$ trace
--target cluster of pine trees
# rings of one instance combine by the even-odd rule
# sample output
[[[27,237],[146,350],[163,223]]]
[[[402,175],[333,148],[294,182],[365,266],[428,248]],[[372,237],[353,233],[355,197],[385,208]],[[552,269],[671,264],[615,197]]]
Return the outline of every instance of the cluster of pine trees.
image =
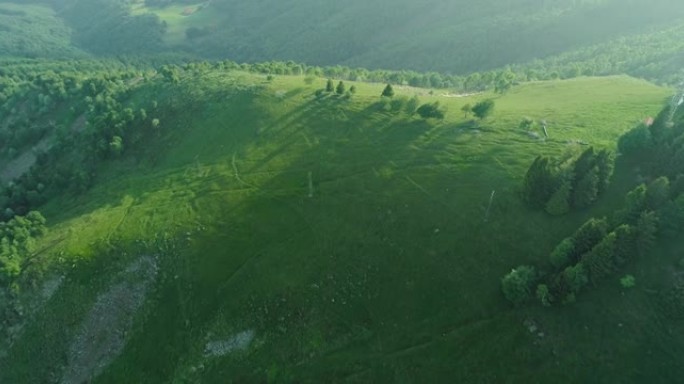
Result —
[[[561,241],[549,256],[552,272],[544,275],[537,274],[533,266],[519,266],[502,279],[502,288],[506,297],[516,305],[525,302],[535,295],[543,305],[573,302],[580,291],[590,283],[596,284],[615,273],[627,263],[637,257],[647,256],[658,235],[667,236],[680,232],[684,227],[684,196],[678,188],[671,188],[668,179],[664,177],[655,180],[647,186],[641,185],[627,195],[625,206],[611,218],[591,218],[571,236]]]
[[[597,152],[591,146],[578,157],[565,160],[560,160],[538,155],[525,176],[523,188],[523,197],[526,203],[531,207],[542,209],[553,215],[563,215],[574,209],[580,209],[588,207],[596,201],[605,191],[610,181],[614,167],[614,158],[610,151],[602,150]]]
[[[397,85],[405,85],[422,88],[453,89],[464,92],[477,92],[496,88],[499,92],[503,92],[514,85],[526,80],[507,69],[478,73],[473,73],[466,76],[451,75],[434,72],[425,73],[407,70],[402,71],[358,68],[353,68],[342,66],[328,66],[324,67],[307,65],[290,61],[283,62],[275,61],[255,63],[245,63],[239,64],[229,60],[223,61],[211,61],[193,62],[180,65],[171,63],[166,65],[167,69],[171,68],[176,71],[185,70],[217,69],[222,70],[239,70],[267,75],[302,75],[352,81],[360,81],[376,83],[387,83]]]
[[[621,151],[633,159],[638,159],[651,180],[648,184],[641,184],[627,194],[622,208],[614,213],[610,218],[591,218],[571,236],[561,241],[549,256],[551,273],[539,274],[534,266],[520,266],[514,269],[502,279],[502,289],[506,298],[515,304],[521,304],[535,297],[544,305],[573,302],[580,291],[590,284],[595,285],[620,270],[624,265],[638,257],[649,256],[657,239],[677,239],[684,230],[684,162],[680,162],[684,155],[684,115],[672,113],[671,107],[667,107],[651,125],[642,124],[624,135],[620,140]],[[530,170],[526,183],[545,186],[540,180],[548,182],[552,162],[539,158]],[[576,171],[591,168],[600,169],[599,162],[610,156],[593,154],[590,148],[579,157],[572,168]],[[662,299],[671,304],[673,292],[679,296],[681,289],[674,287],[663,292]],[[527,190],[527,199],[545,196],[537,190]],[[597,191],[601,184],[599,175],[599,182],[595,182]],[[542,191],[550,195],[550,187]]]

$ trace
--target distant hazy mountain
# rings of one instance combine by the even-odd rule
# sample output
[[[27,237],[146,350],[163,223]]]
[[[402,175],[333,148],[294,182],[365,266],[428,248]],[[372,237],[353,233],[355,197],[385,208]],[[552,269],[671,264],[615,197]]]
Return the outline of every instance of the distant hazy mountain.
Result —
[[[672,69],[671,61],[684,51],[684,43],[678,36],[684,21],[684,2],[671,0],[483,0],[475,2],[470,0],[346,0],[342,1],[286,0],[209,0],[205,2],[182,0],[53,0],[29,2],[55,9],[54,22],[66,26],[64,51],[73,55],[73,47],[100,55],[117,54],[155,54],[161,52],[238,61],[292,60],[312,64],[445,72],[459,74],[484,71],[509,65],[528,65],[536,60],[547,60],[540,67],[570,74],[603,74],[624,72],[654,78]],[[42,31],[35,27],[45,22],[31,24],[24,29],[9,29],[6,21],[0,24],[0,40],[13,39],[26,32],[33,44],[48,46],[53,36],[49,29]],[[0,20],[8,19],[3,9],[27,7],[26,2],[8,4],[7,0],[0,0]],[[5,54],[25,54],[27,50],[7,48]],[[16,48],[16,43],[4,44]]]

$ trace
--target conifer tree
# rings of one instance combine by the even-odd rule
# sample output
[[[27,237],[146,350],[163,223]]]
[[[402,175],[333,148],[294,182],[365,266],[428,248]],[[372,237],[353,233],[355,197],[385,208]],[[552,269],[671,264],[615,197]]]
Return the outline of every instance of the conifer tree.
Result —
[[[583,263],[580,262],[573,266],[568,267],[563,271],[562,275],[562,279],[567,286],[568,290],[573,294],[577,294],[588,282],[588,278]]]
[[[566,238],[557,245],[550,255],[550,261],[553,266],[557,269],[561,269],[567,266],[571,262],[573,254],[575,247],[573,238]]]
[[[616,242],[616,233],[612,233],[607,236],[588,253],[582,257],[582,263],[587,269],[591,280],[594,284],[608,276],[615,271],[615,261],[614,261]]]
[[[574,169],[574,173],[576,177],[576,184],[596,165],[596,156],[593,147],[590,147],[581,154],[579,158],[575,162]]]
[[[547,203],[545,208],[546,212],[552,215],[557,216],[564,215],[570,211],[570,200],[572,196],[572,185],[569,180],[562,183],[560,187],[556,190]]]
[[[338,95],[342,95],[345,93],[346,89],[345,85],[344,85],[343,81],[340,81],[337,86],[335,90]]]
[[[573,236],[573,241],[574,247],[570,259],[571,262],[578,261],[582,255],[588,252],[606,236],[608,229],[608,222],[606,218],[599,219],[593,218],[589,220],[578,229]]]
[[[530,167],[525,177],[523,189],[524,199],[529,206],[539,208],[545,207],[545,206],[555,190],[556,184],[555,178],[553,174],[549,158],[542,156],[538,156]]]
[[[644,256],[649,252],[655,242],[655,238],[658,227],[658,218],[655,212],[643,212],[638,221],[636,228],[636,243],[639,255]]]
[[[519,266],[513,270],[502,279],[502,290],[506,298],[515,305],[522,304],[530,298],[537,276],[536,270],[530,266]]]
[[[596,199],[598,195],[599,177],[599,172],[598,167],[593,167],[579,180],[573,192],[573,207],[580,208],[585,208],[591,205]]]
[[[596,157],[596,165],[598,168],[598,175],[599,179],[598,190],[598,195],[603,194],[606,190],[610,182],[610,180],[613,174],[614,166],[614,159],[612,153],[607,150],[601,150]]]
[[[670,185],[668,177],[660,177],[649,184],[646,191],[646,204],[648,208],[652,210],[656,210],[661,207],[670,200]]]
[[[395,93],[391,84],[387,84],[382,93],[382,96],[385,97],[393,97]]]
[[[632,259],[637,254],[636,243],[636,233],[635,228],[626,224],[624,224],[616,228],[614,232],[616,236],[615,247],[615,261],[617,265],[621,265]]]

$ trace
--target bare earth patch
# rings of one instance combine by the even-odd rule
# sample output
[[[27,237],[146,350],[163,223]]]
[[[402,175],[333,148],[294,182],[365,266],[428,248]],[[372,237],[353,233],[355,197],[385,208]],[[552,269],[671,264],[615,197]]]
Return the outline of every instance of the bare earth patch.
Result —
[[[43,301],[48,301],[56,292],[61,286],[64,280],[64,276],[56,276],[46,281],[43,285],[41,291],[41,297]]]
[[[6,183],[19,177],[28,171],[29,171],[37,159],[34,151],[44,151],[49,149],[52,139],[53,138],[47,137],[42,140],[32,149],[26,151],[6,165],[0,172],[0,180],[2,183]]]
[[[479,95],[482,93],[470,93],[458,94],[454,94],[444,93],[446,94],[442,94],[441,96],[449,98],[462,98],[469,97]]]
[[[127,334],[132,326],[136,314],[143,304],[146,296],[156,277],[158,269],[155,259],[149,256],[145,256],[132,263],[119,277],[120,282],[113,285],[106,291],[99,295],[95,303],[83,322],[69,350],[68,363],[63,372],[61,382],[67,384],[75,383],[77,384],[89,382],[103,371],[122,351],[126,342]]]

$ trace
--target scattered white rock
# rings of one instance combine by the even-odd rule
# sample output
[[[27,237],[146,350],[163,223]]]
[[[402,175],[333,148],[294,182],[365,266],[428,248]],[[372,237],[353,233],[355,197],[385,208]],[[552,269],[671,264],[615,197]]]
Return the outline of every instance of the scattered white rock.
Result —
[[[155,279],[158,272],[158,268],[155,259],[149,255],[138,259],[127,267],[114,284],[98,296],[93,306],[83,321],[79,331],[72,342],[67,359],[68,363],[63,372],[60,383],[81,383],[90,382],[102,372],[121,352],[125,346],[127,334],[132,326],[136,314],[143,304],[148,291]]]
[[[59,276],[50,279],[45,282],[42,287],[41,292],[41,297],[44,301],[48,301],[56,292],[61,286],[64,280],[64,276]]]
[[[228,339],[224,340],[216,340],[208,342],[205,347],[205,356],[210,357],[217,357],[224,356],[233,352],[246,350],[249,347],[255,336],[255,332],[252,330],[248,330],[239,333]]]

